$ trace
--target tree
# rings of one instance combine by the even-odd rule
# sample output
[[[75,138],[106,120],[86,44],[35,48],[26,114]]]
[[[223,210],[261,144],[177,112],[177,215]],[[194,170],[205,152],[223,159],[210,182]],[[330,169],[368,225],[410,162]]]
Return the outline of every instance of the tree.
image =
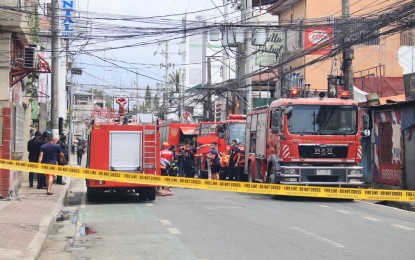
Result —
[[[151,109],[151,103],[152,99],[151,94],[150,87],[148,84],[146,88],[145,101],[145,105],[144,103],[145,110],[147,110]]]
[[[154,109],[158,109],[160,105],[159,102],[160,102],[160,98],[157,92],[156,95],[154,97],[153,101]]]
[[[176,70],[176,71],[171,73],[169,76],[169,83],[174,85],[175,87],[175,93],[180,93],[179,84],[180,86],[180,70]]]

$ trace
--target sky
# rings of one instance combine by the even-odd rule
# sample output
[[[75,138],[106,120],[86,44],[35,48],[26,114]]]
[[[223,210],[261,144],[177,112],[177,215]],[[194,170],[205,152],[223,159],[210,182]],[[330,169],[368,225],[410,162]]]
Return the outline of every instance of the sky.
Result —
[[[164,81],[165,69],[159,65],[165,62],[165,57],[160,53],[166,48],[164,44],[160,46],[156,44],[144,46],[124,48],[109,50],[114,47],[130,44],[136,44],[140,41],[134,40],[112,41],[104,42],[102,39],[100,44],[86,45],[84,49],[101,59],[87,55],[75,55],[75,63],[82,67],[85,73],[77,79],[78,83],[85,84],[110,85],[105,89],[115,95],[125,92],[125,89],[135,89],[136,75],[132,71],[136,71],[151,78],[143,76],[139,76],[138,81],[140,90],[140,95],[144,96],[144,89],[148,85],[153,89],[157,80]],[[139,0],[120,0],[116,1],[88,0],[78,0],[79,10],[88,12],[81,12],[81,16],[87,16],[92,22],[94,28],[96,22],[110,22],[105,19],[109,15],[118,15],[139,17],[162,16],[176,14],[184,14],[170,18],[180,22],[185,13],[195,12],[200,10],[213,9],[208,11],[200,13],[187,15],[187,19],[195,19],[195,15],[202,15],[206,17],[217,17],[217,22],[221,21],[221,12],[215,8],[214,2],[218,7],[223,5],[222,0],[163,0],[158,2]],[[181,58],[178,54],[180,50],[180,44],[176,41],[170,41],[169,46],[169,63],[176,64],[182,64]],[[119,25],[140,26],[152,27],[152,24],[128,23],[120,21],[112,22]],[[103,61],[104,57],[131,70],[127,71],[123,69],[114,67],[114,65]],[[92,37],[97,36],[102,37],[106,30],[101,30],[93,33]],[[111,86],[123,86],[123,90],[111,88]],[[172,72],[180,67],[177,65],[169,70]],[[86,42],[73,43],[74,47]],[[101,50],[105,48],[105,52],[96,50]],[[76,53],[77,46],[73,49]],[[102,19],[93,19],[97,17]],[[148,65],[136,64],[141,63]],[[231,7],[229,11],[233,10]]]

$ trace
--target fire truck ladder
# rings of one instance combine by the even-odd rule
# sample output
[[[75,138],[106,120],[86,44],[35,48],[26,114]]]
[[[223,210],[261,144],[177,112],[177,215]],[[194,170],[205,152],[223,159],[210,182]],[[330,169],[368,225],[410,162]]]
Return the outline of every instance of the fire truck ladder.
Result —
[[[158,126],[148,125],[144,125],[144,136],[143,140],[144,148],[144,159],[143,170],[149,172],[153,169],[155,173],[156,171],[156,163],[157,153],[156,140],[157,142],[156,127]]]

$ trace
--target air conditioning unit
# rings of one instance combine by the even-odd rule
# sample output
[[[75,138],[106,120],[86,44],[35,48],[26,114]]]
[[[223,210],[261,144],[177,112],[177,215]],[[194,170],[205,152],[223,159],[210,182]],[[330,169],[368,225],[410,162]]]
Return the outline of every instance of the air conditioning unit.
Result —
[[[37,64],[37,57],[36,53],[37,49],[37,45],[35,44],[29,44],[29,46],[24,48],[24,58],[23,67],[26,68],[36,68]]]

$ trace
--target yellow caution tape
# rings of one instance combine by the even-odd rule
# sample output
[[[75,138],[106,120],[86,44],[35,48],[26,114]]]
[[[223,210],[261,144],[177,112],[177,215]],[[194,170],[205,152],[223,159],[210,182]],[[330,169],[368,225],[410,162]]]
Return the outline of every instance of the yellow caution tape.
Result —
[[[6,169],[59,175],[80,178],[128,183],[155,185],[159,185],[175,187],[233,192],[263,194],[293,196],[348,199],[371,200],[408,201],[415,201],[415,191],[407,190],[393,190],[377,189],[355,188],[344,188],[332,187],[310,186],[287,185],[273,184],[251,183],[228,181],[224,181],[188,178],[181,177],[161,176],[146,174],[141,174],[126,172],[88,169],[68,166],[62,166],[10,160],[0,159],[0,168]]]

